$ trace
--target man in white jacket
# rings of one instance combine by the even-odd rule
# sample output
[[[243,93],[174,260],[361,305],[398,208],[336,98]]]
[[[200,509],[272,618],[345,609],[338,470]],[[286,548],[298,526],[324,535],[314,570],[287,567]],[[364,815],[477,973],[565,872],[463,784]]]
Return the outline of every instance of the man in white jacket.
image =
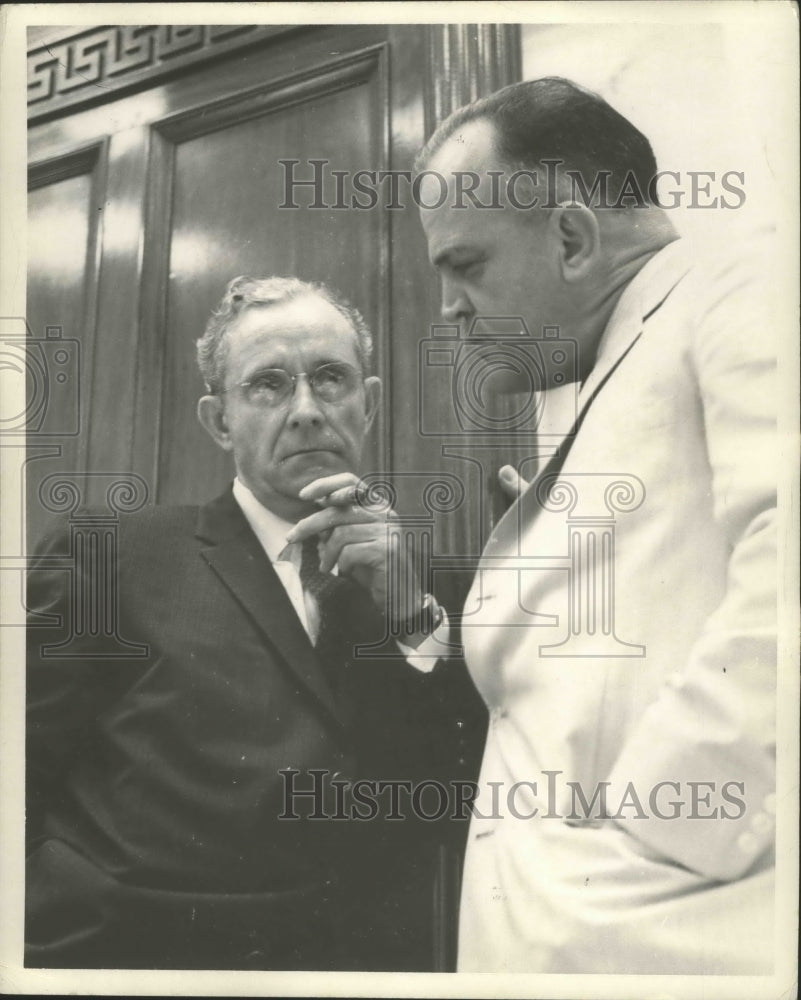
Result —
[[[647,139],[603,100],[565,80],[552,78],[513,85],[457,111],[439,127],[417,161],[430,175],[421,186],[421,213],[431,260],[440,277],[443,317],[467,332],[477,317],[519,317],[520,331],[539,338],[548,325],[578,352],[575,413],[560,447],[494,528],[466,605],[462,636],[468,666],[491,717],[464,872],[460,920],[459,971],[734,974],[771,972],[775,811],[776,589],[775,350],[767,299],[750,264],[723,254],[707,265],[694,262],[655,197],[657,167]],[[549,389],[564,380],[564,351],[544,350],[543,380]],[[523,484],[509,467],[501,474],[512,487]]]

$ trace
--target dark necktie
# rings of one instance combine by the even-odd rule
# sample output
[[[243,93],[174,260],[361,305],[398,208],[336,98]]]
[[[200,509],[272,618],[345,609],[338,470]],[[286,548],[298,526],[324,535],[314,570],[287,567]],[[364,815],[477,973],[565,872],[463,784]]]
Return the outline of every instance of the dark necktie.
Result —
[[[329,674],[334,688],[338,688],[353,656],[353,648],[359,641],[356,634],[353,601],[358,601],[362,590],[350,581],[320,570],[316,536],[303,541],[301,552],[300,581],[303,587],[316,601],[320,617],[319,627],[315,647]]]

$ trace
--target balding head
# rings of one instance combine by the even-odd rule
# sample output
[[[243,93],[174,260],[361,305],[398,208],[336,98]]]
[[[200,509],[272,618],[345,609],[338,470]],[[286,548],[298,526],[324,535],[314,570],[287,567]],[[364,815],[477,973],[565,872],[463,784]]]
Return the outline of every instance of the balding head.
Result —
[[[421,185],[421,219],[428,241],[430,258],[441,279],[443,317],[468,329],[476,317],[518,317],[520,330],[540,338],[544,326],[555,327],[578,342],[582,377],[592,368],[600,336],[622,290],[652,255],[677,237],[665,213],[645,196],[657,167],[649,144],[642,134],[599,97],[565,80],[551,78],[514,85],[455,112],[439,127],[417,159],[417,168],[430,172]],[[596,177],[606,176],[609,192],[616,183],[636,193],[618,207],[606,208],[596,203],[601,191]],[[556,160],[564,168],[561,177],[553,171]],[[576,197],[575,185],[592,197]]]
[[[653,180],[657,173],[656,161],[648,139],[600,96],[563,78],[549,77],[514,84],[457,110],[440,125],[417,157],[416,170],[435,168],[437,154],[445,144],[459,143],[470,123],[492,129],[494,150],[498,163],[510,170],[537,171],[542,179],[559,177],[559,191],[549,191],[549,201],[596,191],[598,178],[603,177],[611,203],[620,208],[653,204]],[[463,169],[471,169],[466,154]]]

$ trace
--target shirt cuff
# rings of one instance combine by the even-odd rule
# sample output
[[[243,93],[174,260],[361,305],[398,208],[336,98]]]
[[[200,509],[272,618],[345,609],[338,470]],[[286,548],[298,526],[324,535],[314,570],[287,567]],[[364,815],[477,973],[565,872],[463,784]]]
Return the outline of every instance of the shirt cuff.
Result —
[[[457,650],[451,641],[451,628],[447,613],[442,608],[443,616],[440,625],[415,648],[407,645],[398,640],[397,644],[411,666],[421,672],[427,673],[431,672],[441,658],[446,658],[455,654]]]

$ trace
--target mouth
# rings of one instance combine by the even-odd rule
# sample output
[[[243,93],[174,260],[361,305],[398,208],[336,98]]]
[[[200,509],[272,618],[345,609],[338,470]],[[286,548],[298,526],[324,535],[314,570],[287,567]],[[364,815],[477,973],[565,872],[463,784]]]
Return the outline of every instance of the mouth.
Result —
[[[283,461],[287,461],[297,458],[320,458],[324,457],[335,458],[339,457],[339,452],[330,447],[311,447],[305,448],[297,449],[284,456]]]

